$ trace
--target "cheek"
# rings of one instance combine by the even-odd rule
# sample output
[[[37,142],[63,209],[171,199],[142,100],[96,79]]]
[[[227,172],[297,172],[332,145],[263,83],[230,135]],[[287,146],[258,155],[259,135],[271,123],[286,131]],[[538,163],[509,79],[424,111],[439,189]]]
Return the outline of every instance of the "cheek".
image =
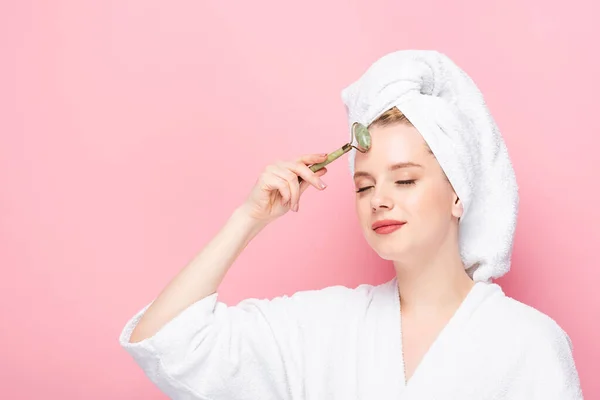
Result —
[[[356,210],[358,222],[361,229],[366,236],[368,241],[372,233],[371,225],[373,221],[373,214],[370,197],[368,195],[366,196],[357,197],[355,202],[356,206]]]
[[[428,219],[437,218],[450,212],[449,201],[449,197],[447,191],[442,188],[439,184],[425,184],[427,185],[422,185],[414,190],[404,199],[404,204],[413,217],[420,219]]]
[[[370,219],[371,215],[371,206],[369,201],[366,196],[360,197],[357,196],[355,203],[355,207],[358,218],[361,224]]]

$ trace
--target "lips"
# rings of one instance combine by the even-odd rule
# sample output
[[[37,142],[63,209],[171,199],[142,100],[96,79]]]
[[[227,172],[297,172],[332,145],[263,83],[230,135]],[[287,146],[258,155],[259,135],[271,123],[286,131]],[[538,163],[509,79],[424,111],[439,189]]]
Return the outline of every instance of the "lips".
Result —
[[[400,228],[406,222],[395,220],[391,220],[383,220],[377,221],[372,224],[372,228],[375,232],[380,233],[390,233]]]

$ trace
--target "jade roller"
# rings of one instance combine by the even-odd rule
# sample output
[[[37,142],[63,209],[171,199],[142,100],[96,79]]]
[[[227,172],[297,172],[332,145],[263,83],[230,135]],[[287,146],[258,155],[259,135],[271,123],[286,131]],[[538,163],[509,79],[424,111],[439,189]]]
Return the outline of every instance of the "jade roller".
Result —
[[[371,137],[367,127],[357,122],[352,125],[351,134],[351,138],[350,142],[345,144],[341,147],[328,155],[326,160],[320,163],[314,164],[309,167],[313,172],[316,172],[340,157],[354,148],[362,153],[366,153],[371,147]],[[302,182],[302,178],[299,176],[299,182]],[[355,139],[357,145],[353,144]]]

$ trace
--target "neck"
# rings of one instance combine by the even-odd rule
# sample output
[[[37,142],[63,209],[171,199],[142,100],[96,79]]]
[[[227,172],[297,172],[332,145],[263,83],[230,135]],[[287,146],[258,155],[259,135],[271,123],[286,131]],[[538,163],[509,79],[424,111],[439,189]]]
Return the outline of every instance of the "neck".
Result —
[[[408,313],[412,315],[425,317],[454,312],[459,306],[474,285],[473,281],[466,272],[458,251],[457,246],[445,246],[434,252],[435,256],[427,258],[408,262],[399,260],[394,262],[403,313]]]

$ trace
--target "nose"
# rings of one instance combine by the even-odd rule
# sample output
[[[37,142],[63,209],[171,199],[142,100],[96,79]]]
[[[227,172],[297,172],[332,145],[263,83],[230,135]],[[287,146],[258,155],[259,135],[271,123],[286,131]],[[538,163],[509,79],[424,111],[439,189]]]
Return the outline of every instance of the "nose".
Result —
[[[371,206],[374,213],[381,209],[389,210],[393,209],[393,201],[389,195],[382,189],[373,188],[374,194],[371,199]]]

